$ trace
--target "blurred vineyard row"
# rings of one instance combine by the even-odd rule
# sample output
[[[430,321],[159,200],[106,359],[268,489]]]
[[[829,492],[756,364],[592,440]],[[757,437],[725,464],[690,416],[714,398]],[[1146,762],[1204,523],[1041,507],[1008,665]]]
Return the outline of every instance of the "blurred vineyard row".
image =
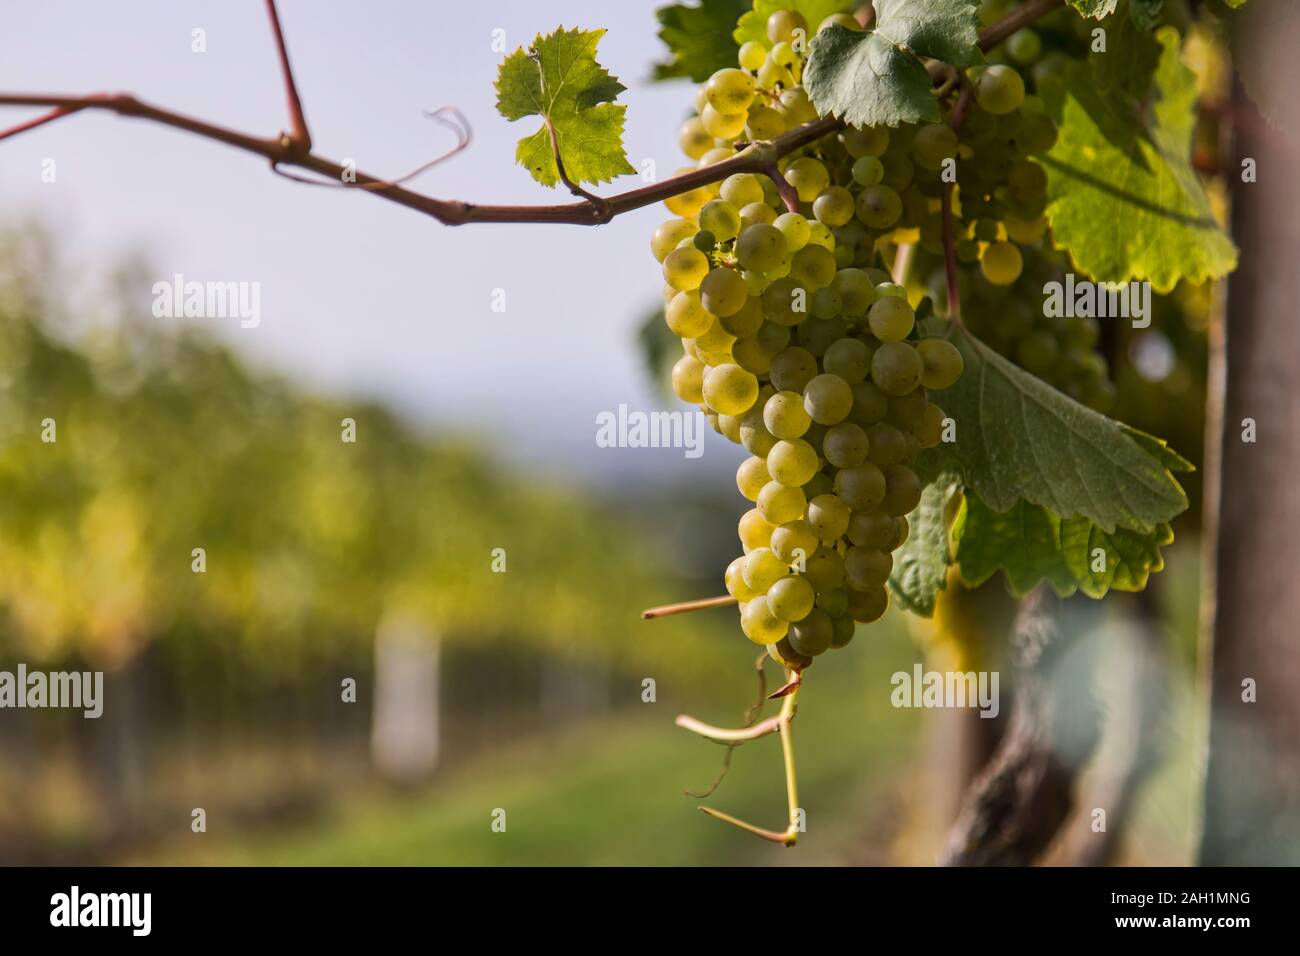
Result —
[[[429,744],[451,760],[503,731],[523,733],[567,712],[636,704],[644,678],[705,681],[735,643],[699,639],[710,624],[671,618],[642,631],[638,608],[700,593],[662,535],[649,534],[629,509],[580,489],[553,486],[500,466],[485,451],[490,441],[431,436],[375,404],[319,397],[281,378],[250,372],[231,351],[181,323],[168,328],[148,317],[148,299],[104,305],[120,321],[59,317],[64,278],[30,238],[10,241],[0,259],[0,666],[106,671],[105,716],[93,722],[69,712],[0,711],[0,861],[100,844],[106,851],[147,839],[155,827],[189,826],[189,806],[227,804],[255,815],[318,800],[367,769],[375,711],[376,634],[396,630],[401,639],[388,665],[392,687],[401,692],[405,662],[430,672],[431,727],[417,727],[420,702],[394,734],[439,735]],[[341,700],[346,677],[359,685],[356,705]],[[356,442],[343,441],[343,419],[355,420]],[[197,547],[205,552],[205,572],[191,570]]]

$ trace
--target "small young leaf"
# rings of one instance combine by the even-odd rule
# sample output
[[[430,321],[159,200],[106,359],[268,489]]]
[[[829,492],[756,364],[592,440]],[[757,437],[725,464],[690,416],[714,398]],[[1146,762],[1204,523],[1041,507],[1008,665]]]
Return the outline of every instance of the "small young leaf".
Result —
[[[813,38],[803,79],[809,96],[821,116],[836,116],[853,126],[889,126],[922,121],[936,121],[941,117],[921,57],[933,57],[963,68],[983,61],[978,46],[978,0],[937,0],[920,6],[912,0],[876,0],[876,27],[870,32],[856,32],[835,25]]]
[[[927,617],[933,615],[937,594],[945,588],[950,559],[945,513],[948,498],[960,488],[954,475],[943,475],[926,486],[916,509],[908,516],[909,534],[903,545],[894,552],[894,564],[889,586],[896,603],[905,610]]]
[[[702,82],[719,69],[735,67],[738,47],[733,37],[737,22],[752,7],[747,0],[700,0],[699,5],[675,4],[658,9],[655,14],[661,28],[657,34],[667,46],[671,55],[667,61],[654,64],[653,80],[658,81],[685,76],[696,82]]]
[[[596,62],[595,51],[604,30],[585,31],[560,29],[546,37],[538,36],[528,50],[518,49],[502,62],[496,83],[498,111],[511,122],[532,115],[540,115],[554,125],[561,159],[568,177],[575,182],[600,183],[634,170],[627,160],[622,141],[625,107],[611,102],[626,88]],[[542,184],[553,187],[560,181],[549,134],[545,122],[537,132],[519,141],[515,158]]]
[[[1194,75],[1181,63],[1178,32],[1164,27],[1155,34],[1162,50],[1146,127],[1124,99],[1107,98],[1098,91],[1087,68],[1073,68],[1063,96],[1049,97],[1060,126],[1060,139],[1043,161],[1049,176],[1047,216],[1056,242],[1067,249],[1076,268],[1098,281],[1123,282],[1133,279],[1150,281],[1156,292],[1169,292],[1181,278],[1195,284],[1228,274],[1237,264],[1237,250],[1215,220],[1203,188],[1190,160],[1197,104]]]
[[[1102,19],[1114,13],[1120,0],[1067,0],[1067,3],[1085,17],[1097,19]]]
[[[1078,404],[990,349],[962,327],[938,318],[923,322],[922,335],[947,337],[962,353],[966,369],[956,384],[942,394],[942,406],[955,421],[956,441],[923,452],[918,463],[928,474],[951,470],[993,510],[1005,513],[1023,499],[1059,515],[1086,517],[1108,532],[1120,526],[1148,534],[1187,508],[1187,496],[1169,470],[1175,461],[1157,441]]]

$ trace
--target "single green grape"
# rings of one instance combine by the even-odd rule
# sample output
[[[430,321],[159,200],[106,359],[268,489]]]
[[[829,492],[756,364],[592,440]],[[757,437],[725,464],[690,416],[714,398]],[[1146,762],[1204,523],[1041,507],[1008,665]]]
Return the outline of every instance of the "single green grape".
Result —
[[[688,339],[693,339],[707,331],[713,323],[714,317],[704,308],[699,291],[693,290],[688,292],[678,292],[668,304],[665,310],[665,322],[675,335]]]
[[[741,113],[748,109],[755,96],[756,89],[754,77],[744,70],[733,68],[725,68],[714,73],[705,84],[706,99],[713,108],[724,114],[732,114]]]
[[[738,52],[738,63],[744,69],[750,71],[757,71],[767,59],[767,52],[763,44],[756,41],[746,41],[740,48]]]
[[[869,445],[868,460],[881,468],[901,462],[907,458],[910,450],[906,434],[895,426],[887,422],[882,421],[870,426],[867,430]]]
[[[742,495],[749,501],[756,502],[760,493],[765,485],[771,480],[767,470],[765,458],[757,456],[752,456],[741,463],[737,470],[736,477],[737,486]]]
[[[843,422],[830,428],[823,441],[823,452],[828,462],[838,468],[849,468],[858,466],[866,460],[869,448],[868,438],[865,432],[859,425],[849,422]]]
[[[802,577],[797,575],[789,575],[775,582],[767,592],[766,599],[773,616],[788,622],[802,621],[814,609],[815,595],[812,585]]]
[[[801,620],[790,625],[787,635],[787,639],[792,650],[805,657],[814,658],[825,652],[831,647],[834,636],[834,629],[831,618],[826,612],[813,607]]]
[[[841,649],[851,642],[856,632],[856,624],[850,616],[845,615],[832,618],[833,634],[831,645],[832,649]]]
[[[738,415],[748,410],[754,403],[758,395],[758,383],[755,376],[734,364],[724,364],[710,369],[704,376],[703,394],[710,407],[719,413]]]
[[[698,160],[710,149],[714,147],[714,137],[706,130],[699,117],[692,117],[683,123],[678,132],[678,143],[684,154],[692,160]]]
[[[844,225],[854,218],[855,208],[853,195],[842,186],[832,185],[823,190],[813,201],[813,212],[817,220],[833,228]]]
[[[765,594],[772,585],[789,573],[789,567],[782,561],[767,547],[760,547],[748,552],[741,569],[743,578],[747,586],[756,593]]]
[[[866,187],[858,194],[856,205],[856,214],[858,219],[869,228],[881,230],[891,227],[897,222],[902,212],[902,201],[897,191],[887,185],[879,184]]]
[[[920,341],[915,347],[923,363],[922,384],[926,389],[937,391],[949,388],[958,381],[964,369],[964,360],[959,350],[949,340],[938,338],[928,338]]]
[[[718,321],[728,333],[738,338],[753,336],[759,331],[765,321],[762,308],[761,298],[748,295],[738,309],[728,315],[720,313],[710,308],[718,317]],[[707,305],[709,301],[705,297],[705,284],[709,281],[707,276],[705,282],[701,286],[702,301]]]
[[[844,577],[843,559],[836,550],[824,544],[807,558],[804,572],[804,576],[818,593],[838,588],[843,583]]]
[[[920,384],[923,367],[921,359],[916,350],[908,342],[883,342],[872,356],[871,379],[881,390],[892,396],[899,396],[911,391]]]
[[[818,374],[817,358],[805,349],[798,346],[790,346],[777,352],[772,359],[770,375],[771,384],[781,391],[792,391],[802,393],[807,384]]]
[[[843,313],[851,317],[859,317],[864,315],[875,300],[877,295],[874,284],[866,271],[858,268],[849,267],[838,270],[830,285],[841,297]]]
[[[781,440],[776,443],[768,454],[767,463],[769,472],[773,479],[783,484],[794,486],[801,486],[806,484],[819,469],[819,460],[816,450],[806,440],[800,439]]]
[[[750,601],[760,596],[753,591],[744,581],[742,573],[745,556],[741,555],[730,562],[724,573],[724,582],[728,593],[742,603]]]
[[[899,343],[911,333],[915,323],[915,313],[906,299],[887,295],[874,302],[868,313],[868,324],[873,335],[884,343]]]
[[[742,134],[747,121],[747,114],[743,112],[734,114],[717,111],[711,104],[705,106],[700,115],[701,122],[708,133],[717,139],[728,140],[733,140]]]
[[[772,281],[762,295],[763,312],[767,319],[783,326],[795,326],[806,317],[808,306],[808,290],[794,278],[789,276]]]
[[[841,134],[840,138],[850,156],[856,159],[866,156],[879,157],[885,153],[890,143],[890,134],[888,128],[882,127],[850,127]]]
[[[784,485],[776,481],[769,481],[760,492],[756,502],[760,511],[767,520],[778,526],[785,523],[797,520],[803,516],[807,504],[801,487]]]
[[[749,299],[747,287],[742,277],[734,270],[722,266],[711,270],[702,281],[698,291],[701,303],[706,310],[715,316],[722,317],[733,315],[744,307]]]
[[[852,509],[834,494],[823,494],[808,502],[806,520],[810,528],[821,541],[830,543],[835,541],[846,532]]]
[[[693,237],[699,229],[692,221],[676,218],[665,222],[658,226],[652,235],[651,244],[651,250],[656,259],[662,263],[665,257],[676,248],[682,240]]]
[[[1038,59],[1042,52],[1042,41],[1036,32],[1028,28],[1022,28],[1007,38],[1006,49],[1010,58],[1017,63],[1028,66]]]
[[[881,469],[869,461],[855,467],[841,469],[836,475],[834,481],[834,494],[854,511],[865,511],[876,507],[884,498],[886,491],[886,479]]]
[[[765,200],[762,187],[757,176],[750,173],[736,173],[724,179],[720,187],[720,197],[739,210],[752,203],[761,203]]]
[[[912,148],[912,156],[916,163],[926,170],[938,170],[945,160],[957,157],[959,143],[957,134],[949,125],[942,123],[931,123],[918,129],[913,139]]]
[[[887,412],[887,396],[873,383],[868,380],[851,385],[854,398],[853,407],[849,415],[850,420],[865,428],[883,420]]]
[[[801,518],[781,525],[772,532],[770,539],[770,548],[780,559],[790,565],[800,562],[805,562],[819,548],[820,542],[805,520]]]
[[[892,550],[898,535],[897,519],[882,510],[877,509],[868,511],[855,511],[850,520],[846,533],[850,542],[858,547]]]
[[[792,161],[784,172],[787,182],[796,189],[801,202],[811,203],[830,185],[830,175],[825,165],[817,159],[805,156]]]
[[[815,600],[815,606],[832,617],[841,616],[848,612],[848,597],[845,589],[841,587],[818,594]]]
[[[668,284],[681,291],[691,291],[697,289],[700,283],[709,270],[709,262],[705,255],[692,247],[684,248],[678,247],[668,253],[663,261],[663,275]]]
[[[803,393],[804,407],[813,421],[823,425],[833,425],[845,419],[852,407],[853,399],[852,391],[848,383],[837,375],[826,373],[813,377],[804,388]]]
[[[792,256],[790,275],[810,289],[822,288],[830,284],[836,274],[837,264],[835,254],[824,247],[810,242]]]
[[[884,469],[886,488],[885,495],[880,504],[881,509],[896,517],[905,516],[915,509],[920,500],[922,491],[919,479],[913,470],[902,464],[895,464]]]
[[[848,590],[849,615],[852,621],[860,623],[871,623],[881,618],[887,610],[889,605],[889,593],[883,586],[864,591],[853,589]]]
[[[838,376],[851,386],[862,381],[868,376],[871,363],[872,351],[865,343],[858,339],[845,337],[833,342],[826,350],[822,358],[824,368],[826,372]]]
[[[763,413],[764,421],[769,431],[779,439],[798,439],[806,433],[811,423],[811,418],[804,409],[802,396],[798,392],[788,391],[778,391],[769,398],[764,406]]]
[[[877,157],[869,155],[864,155],[855,160],[851,169],[851,176],[856,183],[865,186],[872,186],[882,182],[884,175],[884,166]]]
[[[698,222],[701,230],[711,233],[717,240],[725,242],[736,237],[741,229],[741,221],[738,208],[726,200],[716,199],[704,204],[698,216]]]
[[[987,112],[996,115],[1008,114],[1019,108],[1024,101],[1025,89],[1023,80],[1013,67],[1001,64],[995,64],[983,69],[976,78],[974,83],[977,103]]]
[[[735,249],[737,258],[743,268],[759,272],[766,272],[776,268],[788,253],[788,248],[783,235],[779,229],[769,223],[756,223],[747,226],[740,232]]]
[[[742,632],[755,644],[768,645],[784,638],[789,628],[788,622],[779,619],[772,612],[766,600],[761,597],[757,597],[741,605],[740,614]]]
[[[981,272],[990,283],[1000,286],[1010,285],[1020,276],[1023,266],[1023,258],[1017,246],[1009,242],[1001,241],[990,244],[985,250],[980,262]]]
[[[718,242],[713,233],[706,231],[702,231],[696,233],[692,238],[691,245],[698,250],[708,256],[712,254],[716,248]]]
[[[892,557],[888,552],[878,549],[855,546],[848,549],[844,556],[845,579],[851,590],[864,591],[882,587],[886,584],[893,567]]]
[[[753,225],[762,224],[772,224],[777,217],[775,210],[767,203],[759,201],[750,203],[741,208],[742,232]]]
[[[807,218],[798,213],[787,212],[777,217],[773,224],[783,235],[786,241],[788,251],[792,253],[798,252],[808,243],[810,236],[810,226]]]
[[[904,395],[889,397],[888,404],[887,421],[906,432],[914,428],[922,419],[929,404],[925,389],[919,387]]]
[[[935,447],[942,442],[946,416],[943,410],[937,405],[929,404],[921,420],[913,427],[912,432],[916,438],[920,448],[925,449]]]
[[[753,508],[742,515],[738,522],[738,535],[743,547],[747,553],[761,547],[767,547],[776,528],[764,518],[757,508]]]

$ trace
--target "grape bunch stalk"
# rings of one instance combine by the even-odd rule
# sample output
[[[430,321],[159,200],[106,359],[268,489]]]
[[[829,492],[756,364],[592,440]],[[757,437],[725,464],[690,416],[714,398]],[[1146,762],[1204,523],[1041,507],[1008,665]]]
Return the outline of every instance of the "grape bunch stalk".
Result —
[[[741,631],[790,673],[785,693],[796,690],[815,659],[852,641],[857,625],[877,621],[888,609],[893,552],[904,543],[923,488],[914,466],[918,453],[956,436],[934,394],[955,385],[965,365],[961,353],[946,337],[922,337],[906,290],[886,270],[885,252],[911,241],[976,263],[989,283],[1007,287],[1020,275],[1023,260],[1016,241],[1036,242],[1044,232],[1042,168],[1026,159],[1055,142],[1056,129],[1013,66],[994,64],[951,76],[939,93],[945,122],[889,128],[848,126],[782,158],[762,175],[745,171],[665,200],[674,217],[655,229],[650,248],[662,265],[666,322],[684,348],[670,375],[675,395],[701,409],[714,429],[751,452],[736,472],[737,487],[753,505],[738,521],[742,552],[724,571],[726,590],[738,603]],[[703,85],[677,139],[684,153],[701,168],[731,157],[745,143],[768,141],[819,117],[800,81],[807,58],[809,27],[798,11],[778,10],[766,21],[768,45],[751,40],[739,48],[737,67],[718,70]],[[854,17],[836,13],[817,28],[862,30]]]

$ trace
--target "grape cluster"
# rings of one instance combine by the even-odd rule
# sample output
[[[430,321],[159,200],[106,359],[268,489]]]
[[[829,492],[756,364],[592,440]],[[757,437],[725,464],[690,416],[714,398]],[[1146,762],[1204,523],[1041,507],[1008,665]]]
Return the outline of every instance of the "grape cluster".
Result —
[[[919,502],[922,484],[910,466],[919,450],[939,444],[946,417],[928,394],[954,385],[963,368],[960,352],[944,338],[920,339],[905,291],[874,265],[876,239],[895,229],[903,212],[899,168],[912,165],[905,148],[891,149],[891,130],[849,128],[783,160],[779,172],[798,195],[798,211],[789,210],[771,178],[743,172],[665,201],[677,217],[656,229],[650,245],[664,272],[667,326],[683,340],[684,354],[672,369],[672,388],[682,400],[699,405],[715,429],[752,453],[736,472],[739,491],[755,505],[738,522],[744,552],[724,572],[728,592],[740,602],[742,631],[780,663],[800,671],[829,648],[847,645],[858,623],[874,622],[887,610],[892,553],[908,536],[907,516]],[[817,116],[799,84],[804,24],[798,13],[778,10],[767,22],[771,49],[749,42],[739,52],[740,68],[719,70],[702,86],[695,116],[680,131],[683,150],[703,166],[731,156],[737,140],[770,139]]]

